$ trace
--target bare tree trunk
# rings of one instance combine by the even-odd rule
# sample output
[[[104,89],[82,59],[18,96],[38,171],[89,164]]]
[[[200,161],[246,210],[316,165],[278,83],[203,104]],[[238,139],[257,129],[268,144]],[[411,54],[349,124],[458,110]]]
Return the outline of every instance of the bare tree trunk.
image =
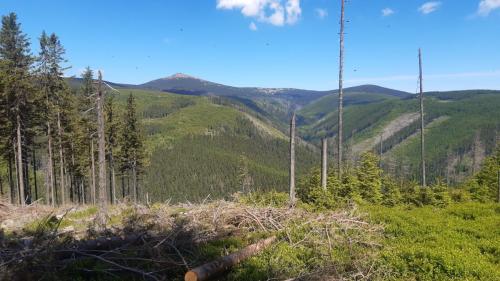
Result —
[[[25,204],[31,204],[32,200],[31,187],[30,183],[29,168],[29,162],[27,154],[27,153],[26,149],[24,154],[23,161],[23,174],[25,186],[24,194],[25,198]]]
[[[110,201],[112,204],[116,203],[116,186],[115,182],[116,176],[115,178],[114,161],[113,152],[111,144],[109,146],[110,153],[109,153],[110,173]]]
[[[289,180],[289,186],[290,200],[291,204],[295,204],[296,199],[295,196],[295,137],[296,117],[295,112],[293,112],[290,124],[290,159]]]
[[[16,185],[16,198],[17,204],[21,204],[21,199],[19,181],[20,183],[19,176],[20,178],[19,171],[19,166],[17,149],[17,145],[14,143],[13,142],[14,160],[15,173]]]
[[[18,112],[16,119],[17,121],[17,130],[16,128],[17,134],[17,156],[19,180],[19,193],[21,205],[24,206],[26,198],[25,199],[24,181],[23,174],[24,176],[23,169],[23,162],[22,157],[23,153],[22,146],[21,123],[20,116]]]
[[[130,196],[130,174],[131,173],[127,172],[127,196]]]
[[[14,161],[15,174],[16,182],[16,191],[15,191],[17,204],[21,204],[20,193],[19,182],[19,178],[18,161],[17,152],[15,143],[13,143]]]
[[[12,163],[12,155],[13,154],[9,153],[8,166],[9,179],[10,193],[11,204],[15,204],[15,186],[13,178]]]
[[[107,216],[106,186],[106,159],[105,148],[104,107],[104,92],[102,88],[102,75],[99,70],[98,77],[99,77],[97,93],[97,103],[98,143],[98,160],[99,178],[98,176],[99,184],[99,216],[98,222],[101,227],[106,226]]]
[[[420,106],[421,128],[421,157],[422,179],[422,186],[426,188],[426,175],[425,154],[425,148],[424,141],[425,135],[424,128],[425,130],[424,117],[424,100],[423,87],[422,62],[422,58],[421,49],[419,49],[419,75],[420,97]]]
[[[322,153],[321,172],[321,184],[323,189],[326,190],[327,186],[327,149],[328,143],[326,138],[323,138],[322,141]]]
[[[35,196],[35,200],[38,200],[38,191],[37,176],[36,159],[36,154],[35,150],[36,150],[33,146],[32,150],[33,162],[33,168],[34,182]]]
[[[74,147],[73,143],[71,143],[71,166],[72,164],[71,173],[71,191],[72,197],[71,195],[71,200],[74,204],[75,200],[75,196],[77,196],[79,201],[80,199],[79,194],[79,190],[76,185],[76,180],[74,172],[75,166]]]
[[[86,195],[84,185],[82,180],[80,180],[80,186],[81,192],[82,204],[84,204],[85,206],[86,202]]]
[[[337,147],[338,153],[337,154],[338,160],[338,170],[339,178],[341,178],[342,171],[343,167],[342,168],[343,155],[342,151],[343,147],[343,78],[344,56],[344,23],[345,19],[344,18],[345,0],[341,0],[341,10],[340,33],[340,43],[339,66],[339,84],[338,117],[338,144],[337,142],[338,148]]]
[[[54,178],[53,163],[52,142],[51,130],[51,126],[49,121],[47,121],[47,125],[48,147],[48,157],[47,161],[48,183],[48,188],[50,192],[50,197],[47,197],[46,202],[47,204],[51,203],[53,207],[54,205],[55,207],[54,185]]]
[[[125,181],[124,172],[122,172],[121,178],[122,194],[122,199],[126,198],[125,197]]]
[[[133,191],[133,195],[134,203],[137,203],[138,196],[137,183],[137,175],[136,166],[136,162],[134,159],[134,162],[132,166],[132,179]]]
[[[95,168],[94,149],[94,141],[92,137],[91,138],[90,156],[91,158],[91,201],[94,206],[96,203],[96,187],[95,172]]]
[[[58,135],[59,141],[59,155],[60,175],[60,179],[61,199],[61,204],[65,206],[65,189],[64,168],[64,153],[62,145],[62,131],[60,119],[60,113],[58,109],[57,116]]]

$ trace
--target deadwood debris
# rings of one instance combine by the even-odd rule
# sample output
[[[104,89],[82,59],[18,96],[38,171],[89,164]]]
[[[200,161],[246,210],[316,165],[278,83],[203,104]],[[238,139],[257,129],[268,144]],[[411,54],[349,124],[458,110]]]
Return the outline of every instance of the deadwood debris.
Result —
[[[266,247],[257,247],[259,251],[243,251],[244,255],[235,254],[238,262],[270,246],[270,252],[278,243],[288,243],[293,247],[304,246],[316,249],[331,249],[339,246],[362,245],[368,248],[378,248],[375,237],[380,233],[380,227],[366,223],[355,208],[350,208],[336,212],[311,213],[299,208],[282,208],[255,206],[225,201],[217,201],[201,204],[185,204],[172,206],[165,204],[155,205],[149,208],[143,206],[120,204],[109,211],[121,215],[121,219],[104,232],[96,232],[91,219],[83,218],[81,223],[87,223],[83,233],[77,229],[62,228],[63,222],[74,210],[43,210],[48,214],[37,221],[38,225],[30,231],[25,229],[12,231],[8,228],[0,236],[0,280],[29,280],[50,279],[55,275],[61,280],[68,280],[76,272],[94,279],[104,275],[117,280],[134,280],[138,278],[145,280],[182,280],[185,273],[207,263],[218,264],[219,260],[204,256],[199,247],[209,243],[230,237],[248,237],[248,234],[257,233],[268,240],[255,239],[245,240],[250,247],[264,243]],[[315,272],[345,278],[344,274],[335,275],[336,268],[325,266],[314,271],[302,273],[296,280],[314,279]],[[366,276],[370,274],[363,257],[355,257],[350,275]],[[3,202],[0,208],[0,215],[5,215],[8,208],[9,216],[17,216],[15,209]],[[308,228],[307,235],[297,240],[291,233],[298,228]],[[229,267],[223,264],[222,268],[226,269],[237,263],[231,263]],[[221,256],[231,253],[221,250]],[[355,231],[361,231],[364,235],[357,235]],[[53,215],[65,211],[62,215]]]

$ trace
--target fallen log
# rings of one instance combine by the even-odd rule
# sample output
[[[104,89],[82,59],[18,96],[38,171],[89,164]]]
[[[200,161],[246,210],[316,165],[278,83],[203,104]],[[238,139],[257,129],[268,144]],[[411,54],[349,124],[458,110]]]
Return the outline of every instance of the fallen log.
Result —
[[[122,237],[118,236],[112,237],[102,237],[92,240],[85,240],[79,241],[71,245],[56,250],[55,255],[57,259],[65,259],[77,255],[82,252],[103,251],[109,251],[120,247],[127,244],[133,244],[141,240],[145,236],[142,234],[133,234],[126,236]]]
[[[260,241],[256,243],[250,245],[239,251],[229,255],[220,258],[216,260],[206,264],[200,266],[193,269],[189,271],[185,274],[185,281],[205,281],[226,271],[235,265],[244,260],[260,252],[272,244],[276,240],[276,236],[273,236],[266,239]]]

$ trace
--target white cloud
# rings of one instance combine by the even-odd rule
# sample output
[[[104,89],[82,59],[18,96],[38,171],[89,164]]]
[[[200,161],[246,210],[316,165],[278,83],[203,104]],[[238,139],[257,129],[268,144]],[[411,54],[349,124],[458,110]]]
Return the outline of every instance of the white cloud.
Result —
[[[423,4],[423,5],[419,7],[418,11],[422,13],[423,14],[429,14],[435,11],[440,7],[442,3],[440,2],[434,1],[432,2],[427,2]]]
[[[300,5],[300,0],[217,0],[217,9],[224,9],[231,10],[235,9],[240,10],[244,16],[254,18],[261,22],[269,23],[278,26],[282,26],[286,24],[293,25],[299,20],[302,12]]]
[[[478,8],[477,14],[483,16],[488,16],[493,10],[498,9],[500,8],[500,0],[481,0]]]
[[[288,0],[286,4],[286,11],[287,17],[286,22],[291,25],[296,23],[299,19],[302,12],[300,5],[300,0]]]
[[[382,12],[382,16],[387,17],[385,16],[389,16],[395,13],[394,10],[393,10],[390,8],[385,8],[380,12]]]
[[[314,11],[316,11],[316,14],[318,18],[323,19],[327,17],[328,15],[328,11],[326,9],[320,8],[318,8]]]
[[[253,31],[257,31],[258,29],[255,23],[253,22],[251,22],[249,26],[249,29]]]

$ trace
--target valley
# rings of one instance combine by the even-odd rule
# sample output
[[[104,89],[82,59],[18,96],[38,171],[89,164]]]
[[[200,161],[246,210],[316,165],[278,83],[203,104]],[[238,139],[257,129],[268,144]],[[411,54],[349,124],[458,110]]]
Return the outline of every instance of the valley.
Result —
[[[210,195],[216,197],[238,191],[238,170],[242,167],[241,158],[248,162],[250,178],[255,178],[254,185],[255,190],[287,190],[287,166],[286,162],[288,119],[293,110],[297,109],[299,137],[303,143],[299,160],[299,175],[307,175],[319,160],[319,138],[330,137],[330,163],[334,163],[334,146],[337,116],[335,91],[318,92],[305,90],[285,89],[236,88],[202,80],[183,74],[177,74],[172,76],[140,85],[124,85],[113,83],[122,94],[117,96],[118,102],[125,104],[125,97],[131,93],[137,98],[139,114],[143,124],[148,153],[151,164],[144,175],[144,184],[152,194],[159,195],[156,190],[162,190],[162,200],[201,200]],[[495,134],[500,128],[500,91],[478,91],[433,92],[426,93],[426,118],[429,149],[428,153],[431,181],[446,178],[451,183],[460,183],[464,176],[472,173],[471,152],[476,141],[486,152],[479,162],[493,151]],[[356,159],[365,151],[383,152],[382,167],[398,175],[404,172],[409,177],[419,179],[418,138],[413,137],[419,132],[416,96],[407,93],[371,85],[346,88],[345,109],[346,120],[345,131],[347,137],[346,146],[350,159]],[[187,181],[193,191],[209,184],[211,192],[203,192],[193,197],[185,197],[181,187]],[[226,163],[227,167],[214,173],[197,159],[204,159],[208,162]],[[180,151],[193,149],[197,144],[204,147],[191,157],[182,157]],[[229,137],[239,146],[225,146],[217,141]],[[186,160],[186,169],[168,167],[169,160],[179,165]],[[214,176],[210,182],[202,182],[207,172],[213,175],[227,174],[221,178]],[[159,157],[167,159],[159,166],[156,161]],[[262,156],[254,151],[253,146],[262,150]],[[80,80],[73,80],[72,85],[77,88]]]

